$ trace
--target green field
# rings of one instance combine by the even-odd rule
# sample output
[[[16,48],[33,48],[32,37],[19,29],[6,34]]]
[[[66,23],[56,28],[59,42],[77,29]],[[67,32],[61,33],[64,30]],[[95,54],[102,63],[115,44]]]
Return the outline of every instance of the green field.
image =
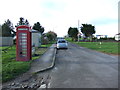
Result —
[[[109,54],[118,55],[120,55],[120,51],[118,47],[119,47],[120,43],[120,42],[72,42],[70,38],[66,39],[70,42],[80,45],[82,47],[84,47],[98,51]]]
[[[32,60],[24,62],[22,61],[16,61],[16,48],[17,47],[13,46],[9,48],[7,47],[0,47],[0,51],[1,50],[8,48],[5,53],[3,50],[2,53],[2,59],[0,59],[0,62],[2,62],[2,71],[1,73],[0,71],[0,76],[2,72],[2,83],[3,82],[5,82],[12,79],[21,74],[29,70],[31,64],[33,60],[40,58],[40,56],[46,52],[47,48],[37,48],[35,54],[37,54],[37,56],[33,55],[32,58]],[[48,45],[45,46],[48,47],[52,45],[50,44]]]

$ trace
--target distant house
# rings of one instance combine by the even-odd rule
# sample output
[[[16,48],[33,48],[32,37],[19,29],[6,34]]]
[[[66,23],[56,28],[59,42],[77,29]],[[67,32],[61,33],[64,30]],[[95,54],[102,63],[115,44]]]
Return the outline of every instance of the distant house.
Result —
[[[119,33],[115,35],[115,39],[116,41],[120,41],[120,33]]]
[[[42,36],[40,32],[36,30],[32,29],[31,33],[32,31],[32,46],[36,47],[40,47],[41,45],[41,36]]]
[[[107,38],[109,36],[105,35],[96,35],[97,39],[103,38]]]

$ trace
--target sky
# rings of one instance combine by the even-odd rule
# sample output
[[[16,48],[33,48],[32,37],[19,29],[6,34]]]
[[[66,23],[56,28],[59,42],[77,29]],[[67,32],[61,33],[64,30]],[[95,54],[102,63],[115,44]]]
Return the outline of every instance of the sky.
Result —
[[[81,24],[93,24],[91,25],[95,26],[95,31],[96,31],[95,35],[108,35],[108,37],[114,37],[114,35],[118,33],[118,4],[119,0],[0,0],[0,24],[2,24],[8,19],[12,22],[14,26],[18,23],[20,17],[23,17],[28,20],[31,26],[33,26],[35,22],[40,22],[41,25],[45,28],[45,32],[52,31],[54,31],[60,37],[67,35],[67,34],[69,27],[77,27],[78,29],[78,20],[79,22],[79,27],[81,27]]]

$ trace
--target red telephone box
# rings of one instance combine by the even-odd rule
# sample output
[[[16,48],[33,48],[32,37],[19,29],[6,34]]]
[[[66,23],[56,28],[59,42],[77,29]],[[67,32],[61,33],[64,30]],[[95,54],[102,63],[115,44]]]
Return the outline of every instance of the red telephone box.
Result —
[[[31,47],[32,49],[31,44],[31,34],[30,30],[31,28],[30,27],[25,25],[20,25],[22,26],[19,26],[15,29],[17,29],[16,37],[17,35],[16,42],[16,60],[19,61],[27,61],[31,60]]]

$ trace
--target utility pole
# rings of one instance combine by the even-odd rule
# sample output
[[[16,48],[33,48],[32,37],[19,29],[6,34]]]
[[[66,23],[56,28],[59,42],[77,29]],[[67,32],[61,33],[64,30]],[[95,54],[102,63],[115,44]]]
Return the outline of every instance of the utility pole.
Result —
[[[79,41],[79,19],[78,21],[78,43]]]

